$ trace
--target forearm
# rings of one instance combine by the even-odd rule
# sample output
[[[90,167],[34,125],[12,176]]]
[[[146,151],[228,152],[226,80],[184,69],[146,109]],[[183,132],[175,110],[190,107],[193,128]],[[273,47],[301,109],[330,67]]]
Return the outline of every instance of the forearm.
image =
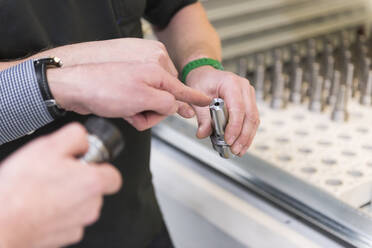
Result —
[[[198,58],[207,57],[221,61],[221,45],[220,40],[215,30],[209,22],[203,7],[200,3],[195,3],[180,10],[172,19],[168,26],[162,30],[157,30],[155,26],[154,29],[155,33],[159,40],[165,44],[169,52],[179,71],[189,62]]]

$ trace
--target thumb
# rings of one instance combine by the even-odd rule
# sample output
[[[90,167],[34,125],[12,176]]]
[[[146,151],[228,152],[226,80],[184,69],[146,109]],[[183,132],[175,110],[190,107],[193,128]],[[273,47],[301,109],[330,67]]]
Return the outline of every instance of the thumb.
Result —
[[[211,118],[210,115],[209,107],[203,107],[193,106],[197,117],[198,123],[198,128],[196,136],[200,139],[206,138],[212,134]]]

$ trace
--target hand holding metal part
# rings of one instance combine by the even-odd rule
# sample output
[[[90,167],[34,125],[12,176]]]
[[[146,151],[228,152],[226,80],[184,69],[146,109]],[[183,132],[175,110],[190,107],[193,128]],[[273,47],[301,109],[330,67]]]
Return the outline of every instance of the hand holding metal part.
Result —
[[[80,160],[87,163],[100,163],[107,162],[111,161],[116,158],[119,154],[124,148],[124,140],[118,128],[105,119],[97,117],[90,117],[85,124],[85,126],[89,134],[88,136],[89,148],[88,152],[83,155]]]
[[[230,158],[231,154],[230,153],[230,147],[225,141],[225,130],[228,120],[228,113],[225,104],[224,100],[220,98],[214,98],[212,102],[209,107],[212,121],[213,132],[211,136],[210,137],[213,147],[219,154],[222,158]]]

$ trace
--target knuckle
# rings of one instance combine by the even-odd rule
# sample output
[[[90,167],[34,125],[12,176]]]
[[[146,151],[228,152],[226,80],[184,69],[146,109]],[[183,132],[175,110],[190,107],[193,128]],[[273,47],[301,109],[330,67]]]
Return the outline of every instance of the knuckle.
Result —
[[[84,235],[84,230],[83,228],[79,228],[75,231],[74,231],[72,236],[71,239],[72,242],[76,243],[82,240],[82,239]]]
[[[92,210],[90,215],[89,215],[87,220],[86,225],[90,225],[98,221],[98,220],[100,216],[100,207],[97,207]]]
[[[161,42],[159,41],[154,41],[155,44],[157,48],[159,48],[161,50],[165,51],[166,49],[165,45]]]

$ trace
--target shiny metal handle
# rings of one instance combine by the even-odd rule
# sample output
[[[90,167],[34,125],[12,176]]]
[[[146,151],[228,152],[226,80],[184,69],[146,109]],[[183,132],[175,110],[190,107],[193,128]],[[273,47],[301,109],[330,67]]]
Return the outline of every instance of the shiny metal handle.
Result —
[[[89,133],[88,139],[89,145],[89,151],[81,157],[80,156],[80,160],[87,163],[100,163],[107,162],[111,161],[117,157],[124,148],[124,140],[120,132],[117,127],[112,124],[108,121],[104,119],[96,117],[92,117],[84,124]]]
[[[225,141],[224,139],[225,129],[228,122],[228,113],[223,99],[219,98],[215,98],[212,102],[209,107],[212,120],[213,133],[210,138],[214,149],[219,153],[221,157],[225,158],[229,158],[230,156],[230,149],[228,145]]]

